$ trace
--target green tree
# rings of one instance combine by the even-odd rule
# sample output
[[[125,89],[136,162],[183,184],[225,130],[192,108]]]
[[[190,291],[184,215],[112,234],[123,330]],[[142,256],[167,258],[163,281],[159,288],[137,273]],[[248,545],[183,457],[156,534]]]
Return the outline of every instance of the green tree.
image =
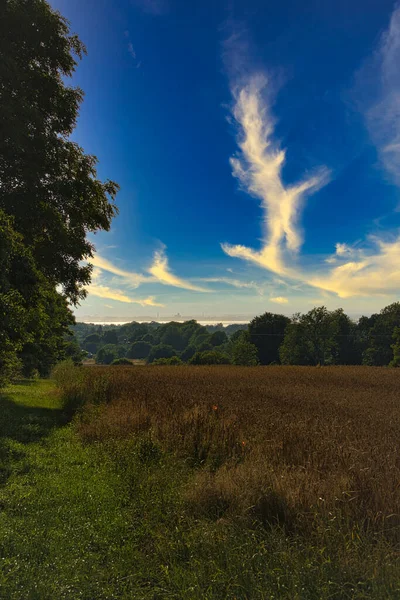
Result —
[[[132,344],[129,349],[127,353],[127,357],[133,359],[146,359],[149,355],[152,348],[151,344],[147,342],[143,341],[139,341]]]
[[[118,187],[113,181],[101,182],[97,177],[95,157],[85,154],[78,144],[68,139],[76,125],[79,107],[83,97],[82,90],[67,85],[66,81],[72,74],[85,49],[77,36],[70,34],[68,22],[44,0],[3,0],[0,19],[0,79],[1,83],[0,106],[0,177],[1,183],[0,208],[14,217],[14,228],[24,236],[24,243],[31,248],[36,265],[52,284],[61,286],[65,295],[74,302],[85,296],[84,286],[90,282],[91,266],[81,262],[93,256],[94,247],[85,234],[102,229],[108,230],[117,209],[114,202]]]
[[[389,364],[393,358],[393,351],[392,344],[395,328],[400,326],[400,303],[396,302],[382,309],[379,314],[371,317],[373,324],[368,333],[368,345],[363,354],[363,363],[367,365],[378,366],[384,366]]]
[[[87,336],[86,336],[82,343],[82,345],[83,349],[92,354],[96,354],[98,350],[101,343],[101,338],[99,334],[97,333],[93,333]]]
[[[394,330],[393,334],[393,338],[394,342],[391,347],[393,351],[393,358],[389,364],[393,367],[400,367],[400,327],[395,327]]]
[[[118,345],[118,337],[117,332],[114,328],[112,329],[106,330],[103,334],[101,341],[103,344],[107,344]]]
[[[171,346],[160,344],[151,348],[147,361],[150,365],[154,360],[161,358],[171,358],[176,355],[175,349]]]
[[[119,358],[118,353],[118,346],[109,344],[111,345],[106,345],[101,348],[96,355],[95,360],[97,364],[101,364],[108,365],[112,363],[115,360]]]
[[[0,384],[2,385],[12,376],[16,374],[21,366],[21,361],[18,355],[26,343],[33,341],[33,333],[32,328],[35,323],[36,311],[41,299],[41,291],[42,277],[36,268],[31,254],[28,249],[24,246],[22,236],[16,233],[13,227],[13,221],[0,210]]]
[[[280,359],[283,364],[314,365],[334,364],[338,349],[338,315],[330,312],[324,306],[315,308],[303,315],[298,314],[293,317],[293,321],[287,328],[283,343],[280,349]]]
[[[211,346],[216,347],[220,346],[224,344],[228,341],[228,337],[224,331],[218,330],[213,333],[210,338],[209,342]]]
[[[248,366],[256,366],[259,364],[257,347],[253,344],[246,340],[244,336],[242,336],[234,342],[232,348],[232,360],[233,364],[237,365]]]
[[[196,352],[196,348],[193,346],[190,345],[185,348],[185,349],[180,355],[181,360],[185,362],[188,362],[193,356]]]
[[[176,324],[173,323],[165,328],[164,332],[161,337],[161,342],[162,344],[171,346],[177,351],[183,350],[185,347],[185,340],[179,328]]]
[[[279,348],[283,340],[286,327],[290,323],[290,319],[283,315],[266,312],[262,315],[254,318],[250,323],[248,329],[250,340],[257,347],[259,360],[261,364],[269,364],[273,362],[279,362]]]

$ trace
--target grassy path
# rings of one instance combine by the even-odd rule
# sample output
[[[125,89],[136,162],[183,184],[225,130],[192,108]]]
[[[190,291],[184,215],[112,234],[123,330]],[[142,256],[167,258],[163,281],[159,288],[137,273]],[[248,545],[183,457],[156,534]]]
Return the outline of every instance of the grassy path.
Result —
[[[123,496],[118,477],[103,455],[100,459],[95,447],[84,448],[77,439],[72,428],[66,424],[51,382],[42,381],[9,387],[0,397],[0,556],[1,560],[0,581],[0,597],[6,599],[19,599],[91,598],[124,598],[124,583],[119,581],[122,567],[125,577],[131,568],[132,548],[126,542],[131,524],[123,504]]]

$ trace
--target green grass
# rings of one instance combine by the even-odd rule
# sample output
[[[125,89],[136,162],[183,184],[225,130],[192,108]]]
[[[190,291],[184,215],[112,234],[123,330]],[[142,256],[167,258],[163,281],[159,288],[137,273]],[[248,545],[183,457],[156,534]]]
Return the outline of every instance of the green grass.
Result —
[[[68,424],[51,381],[15,384],[0,396],[0,597],[8,600],[101,599],[272,599],[303,600],[368,598],[375,599],[400,598],[400,576],[390,548],[357,535],[345,538],[332,528],[318,532],[318,537],[306,539],[289,537],[279,526],[269,530],[258,527],[250,528],[238,522],[194,516],[185,505],[184,492],[195,472],[184,463],[165,454],[147,438],[82,445],[72,424]]]

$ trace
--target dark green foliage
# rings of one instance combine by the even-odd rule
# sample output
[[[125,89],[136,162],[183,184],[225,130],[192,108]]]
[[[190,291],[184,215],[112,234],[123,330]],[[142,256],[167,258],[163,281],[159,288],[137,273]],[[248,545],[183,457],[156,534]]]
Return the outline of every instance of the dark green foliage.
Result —
[[[371,316],[372,325],[368,333],[368,346],[363,355],[363,363],[367,365],[380,366],[388,365],[391,361],[393,357],[392,347],[393,339],[393,335],[395,328],[400,326],[400,303],[396,302],[382,309],[379,314]]]
[[[115,360],[119,358],[118,353],[118,346],[109,344],[111,345],[106,345],[101,348],[96,355],[95,359],[97,364],[102,364],[109,365]]]
[[[245,336],[241,336],[232,344],[232,360],[233,364],[237,365],[248,366],[256,366],[259,364],[257,347],[253,344],[246,340]]]
[[[326,307],[319,307],[314,309],[303,315],[295,315],[292,322],[287,328],[286,334],[280,350],[280,359],[283,364],[323,365],[335,363],[335,357],[338,352],[338,334],[339,330],[338,319],[338,315],[327,310]]]
[[[144,359],[148,357],[152,347],[150,343],[143,341],[139,341],[132,344],[129,349],[127,353],[127,357],[133,359]]]
[[[154,360],[162,358],[170,358],[176,356],[176,352],[172,346],[164,345],[165,344],[160,344],[151,348],[147,361],[150,365]]]
[[[94,333],[85,337],[85,338],[82,343],[82,348],[88,352],[92,354],[96,354],[101,344],[101,338],[99,334],[98,333]]]
[[[132,362],[125,358],[117,358],[112,361],[111,366],[133,366]]]
[[[182,351],[185,347],[185,339],[179,327],[177,327],[174,323],[170,323],[164,330],[164,332],[161,336],[161,344],[172,346],[176,351]]]
[[[393,338],[394,342],[391,347],[393,351],[393,358],[391,362],[390,361],[390,366],[395,367],[400,367],[400,327],[395,327],[393,334]]]
[[[111,329],[104,332],[102,337],[101,339],[101,343],[104,344],[110,344],[117,345],[118,343],[118,337],[117,333],[115,329]]]
[[[211,335],[211,336],[209,341],[211,346],[215,347],[220,346],[227,342],[228,338],[225,332],[220,330],[215,332]]]
[[[261,364],[269,364],[273,362],[279,362],[279,348],[282,342],[286,327],[290,323],[290,319],[285,316],[267,312],[262,315],[254,318],[250,323],[248,329],[251,342],[256,345],[258,352],[258,357]]]
[[[152,364],[155,365],[182,365],[183,361],[177,356],[173,356],[170,358],[159,358],[154,360]]]
[[[196,365],[217,365],[230,364],[231,362],[229,356],[221,352],[216,350],[211,350],[213,351],[197,352],[193,356],[189,361],[189,364]]]
[[[182,360],[182,361],[187,362],[191,359],[196,352],[196,348],[193,346],[190,345],[185,348],[185,349],[181,354],[180,356]]]
[[[1,185],[0,206],[6,213],[15,216],[14,228],[24,236],[24,243],[30,247],[37,266],[54,285],[62,285],[65,295],[75,302],[85,295],[83,286],[90,282],[91,267],[80,262],[93,255],[93,246],[86,236],[87,232],[94,232],[100,229],[108,230],[116,209],[114,201],[118,186],[109,180],[103,183],[97,179],[96,158],[85,154],[78,145],[68,139],[74,129],[83,95],[82,89],[66,86],[66,78],[71,76],[85,49],[77,37],[70,34],[68,23],[43,0],[3,0],[0,19],[0,79],[2,83],[0,99],[0,173]]]
[[[114,201],[118,186],[109,180],[103,183],[97,179],[96,158],[85,154],[77,144],[68,140],[75,126],[83,93],[79,88],[68,87],[66,81],[72,74],[85,49],[76,36],[70,35],[68,23],[43,0],[2,0],[0,11],[0,267],[0,385],[21,366],[25,376],[38,373],[46,376],[57,361],[77,352],[67,341],[68,328],[74,321],[69,305],[86,296],[84,286],[90,282],[91,265],[82,262],[93,256],[94,247],[87,239],[87,233],[109,228],[116,211]]]
[[[0,385],[9,379],[12,375],[17,373],[20,366],[18,354],[22,350],[25,343],[29,342],[33,339],[32,328],[36,315],[36,307],[39,303],[41,295],[40,287],[41,278],[36,268],[31,254],[22,242],[22,237],[14,231],[12,219],[8,217],[0,209]]]

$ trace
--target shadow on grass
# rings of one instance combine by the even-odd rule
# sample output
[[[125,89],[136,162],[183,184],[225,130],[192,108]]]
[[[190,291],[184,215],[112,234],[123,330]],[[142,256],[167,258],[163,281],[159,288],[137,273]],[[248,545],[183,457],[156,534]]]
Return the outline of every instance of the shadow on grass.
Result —
[[[11,394],[4,392],[0,394],[0,485],[5,483],[13,471],[15,463],[22,460],[27,452],[17,444],[26,445],[37,442],[49,436],[52,430],[67,423],[69,419],[63,410],[57,408],[53,409],[27,405],[22,403],[15,402]],[[28,386],[32,383],[28,381],[20,381],[17,385]]]

